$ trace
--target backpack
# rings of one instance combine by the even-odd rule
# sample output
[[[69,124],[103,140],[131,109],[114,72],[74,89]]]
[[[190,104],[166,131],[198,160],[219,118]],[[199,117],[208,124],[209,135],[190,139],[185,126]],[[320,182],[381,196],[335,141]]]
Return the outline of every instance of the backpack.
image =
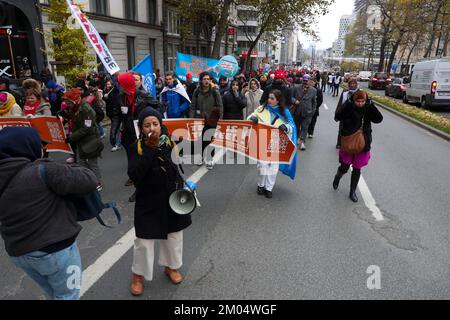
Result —
[[[86,98],[85,101],[89,103],[89,104],[95,112],[96,114],[96,121],[95,121],[98,125],[104,119],[105,115],[105,113],[100,105],[92,103],[94,102],[94,97],[92,96],[90,96]]]
[[[119,225],[121,222],[121,215],[114,202],[107,203],[103,203],[100,193],[96,190],[89,193],[82,195],[70,195],[66,197],[71,200],[75,207],[77,212],[77,221],[86,221],[91,219],[96,218],[101,225],[108,228],[112,228],[104,223],[100,215],[103,210],[109,208],[113,209]],[[45,167],[43,164],[39,164],[39,175],[46,185],[47,183],[45,173]]]

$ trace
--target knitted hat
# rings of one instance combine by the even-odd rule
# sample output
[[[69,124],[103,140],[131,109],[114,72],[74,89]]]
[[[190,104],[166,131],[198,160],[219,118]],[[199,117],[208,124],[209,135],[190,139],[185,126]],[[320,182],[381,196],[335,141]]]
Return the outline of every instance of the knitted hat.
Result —
[[[80,103],[81,99],[81,89],[79,88],[73,88],[69,90],[64,94],[62,99],[68,101],[72,102],[72,103],[76,104]]]
[[[192,79],[192,75],[189,71],[189,73],[187,73],[186,78],[188,79]]]
[[[128,72],[126,73],[124,73],[118,76],[118,81],[120,86],[126,91],[131,94],[134,94],[136,91],[135,79],[132,73]]]
[[[7,100],[8,97],[6,93],[2,92],[0,94],[0,104],[4,104]]]
[[[155,109],[151,107],[147,107],[141,111],[139,115],[138,124],[139,127],[142,128],[145,118],[152,116],[156,117],[159,121],[161,126],[162,124],[163,118],[160,112]]]

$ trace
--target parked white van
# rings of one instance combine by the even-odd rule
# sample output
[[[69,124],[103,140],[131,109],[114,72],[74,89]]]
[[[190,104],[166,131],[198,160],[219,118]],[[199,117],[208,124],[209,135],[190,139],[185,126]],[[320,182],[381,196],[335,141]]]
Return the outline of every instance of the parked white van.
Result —
[[[408,80],[407,81],[406,90],[403,96],[403,102],[408,103],[420,103],[423,108],[431,108],[437,106],[443,106],[450,107],[450,57],[420,61],[415,65]]]

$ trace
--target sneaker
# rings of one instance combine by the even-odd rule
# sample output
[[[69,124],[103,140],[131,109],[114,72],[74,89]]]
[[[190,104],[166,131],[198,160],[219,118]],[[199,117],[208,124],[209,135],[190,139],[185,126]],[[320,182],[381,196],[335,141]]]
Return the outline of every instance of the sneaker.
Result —
[[[271,191],[267,191],[266,189],[265,193],[265,197],[269,199],[270,199],[274,196],[273,195]]]
[[[75,162],[75,158],[73,157],[68,157],[70,158],[66,159],[66,163],[69,164],[73,164]]]
[[[98,192],[101,192],[103,189],[103,187],[101,183],[99,184],[98,184],[96,188]]]
[[[104,134],[99,137],[102,139],[104,139],[106,136],[106,134]]]
[[[311,134],[309,134],[308,137],[309,139],[313,139],[313,135]]]
[[[198,165],[199,167],[204,165],[204,161],[202,159],[201,161],[196,163],[197,167]]]
[[[121,147],[116,145],[117,146],[114,146],[111,150],[111,152],[115,152],[121,149]]]
[[[301,151],[306,150],[306,147],[303,141],[300,146],[300,150],[303,150]]]
[[[206,168],[209,170],[212,170],[214,166],[212,161],[208,161],[206,164]]]

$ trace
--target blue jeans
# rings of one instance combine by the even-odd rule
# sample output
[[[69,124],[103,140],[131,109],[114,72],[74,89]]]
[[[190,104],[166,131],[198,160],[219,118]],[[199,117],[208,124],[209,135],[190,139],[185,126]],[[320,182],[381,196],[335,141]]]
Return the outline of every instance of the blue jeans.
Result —
[[[102,136],[105,134],[104,129],[101,123],[98,124],[99,129],[99,133],[101,137]]]
[[[80,294],[82,270],[80,254],[76,242],[67,248],[57,252],[49,254],[41,251],[35,251],[19,257],[10,257],[16,266],[24,270],[45,292],[52,300],[77,300]]]

